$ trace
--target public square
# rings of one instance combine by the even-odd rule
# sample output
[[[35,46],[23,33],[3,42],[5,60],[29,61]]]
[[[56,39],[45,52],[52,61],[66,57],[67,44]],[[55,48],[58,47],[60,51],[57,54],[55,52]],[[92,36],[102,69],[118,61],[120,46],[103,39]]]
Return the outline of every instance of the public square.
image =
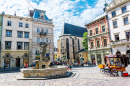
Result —
[[[129,86],[130,82],[130,77],[115,77],[105,76],[105,75],[100,73],[100,68],[99,70],[98,66],[86,66],[82,67],[74,67],[72,71],[75,75],[72,77],[62,78],[56,79],[40,80],[18,80],[14,77],[19,74],[20,74],[19,70],[13,71],[0,71],[0,86]],[[125,70],[127,70],[130,75],[130,66]]]

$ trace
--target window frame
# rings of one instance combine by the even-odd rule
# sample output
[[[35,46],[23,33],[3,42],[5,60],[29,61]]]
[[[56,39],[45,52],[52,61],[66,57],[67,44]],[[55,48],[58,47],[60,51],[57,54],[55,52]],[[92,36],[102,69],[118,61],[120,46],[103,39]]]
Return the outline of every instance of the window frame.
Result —
[[[29,32],[24,32],[24,38],[29,38]],[[25,37],[26,33],[28,33],[28,37]]]
[[[105,39],[107,38],[103,39],[103,46],[107,46],[107,39]],[[106,44],[105,45],[104,40],[106,40]]]
[[[117,25],[117,21],[114,21],[113,22],[113,28],[115,28],[119,27]],[[115,24],[114,23],[116,22],[116,27],[114,26]]]
[[[29,43],[30,42],[24,42],[24,46],[24,50],[29,50]],[[26,46],[25,45],[27,43],[28,45],[28,49],[25,49]]]
[[[25,23],[25,28],[29,28],[29,24],[27,23]],[[28,25],[28,26],[27,27],[27,25]]]
[[[12,30],[6,30],[6,37],[12,37]],[[10,31],[11,32],[11,36],[9,36],[7,35],[7,31]]]
[[[17,38],[23,38],[23,31],[17,31]],[[22,37],[19,37],[19,32],[22,32]],[[20,33],[20,35],[21,35],[21,34]]]
[[[5,49],[7,50],[11,50],[11,47],[12,41],[5,41]],[[10,48],[7,48],[6,45],[7,42],[10,43]]]
[[[125,25],[129,24],[129,20],[128,17],[125,17],[124,19],[123,17],[124,25]],[[127,18],[127,24],[125,24],[125,19]]]
[[[37,31],[38,34],[40,32],[40,28],[38,26]]]
[[[122,12],[122,13],[126,13],[127,11],[127,10],[126,6],[124,6],[121,8]],[[123,9],[124,8],[126,9]],[[125,11],[124,12],[124,10],[125,10]]]
[[[37,43],[40,43],[40,37],[37,37]],[[39,42],[38,40],[39,38]]]
[[[92,30],[90,30],[90,36],[92,36]]]
[[[100,46],[100,41],[98,39],[96,42],[98,49]],[[99,41],[99,45],[98,47],[98,43]]]
[[[23,48],[22,49],[23,46],[23,42],[17,42],[17,50],[22,50]],[[21,43],[22,45],[21,44],[21,49],[18,49],[18,43]]]
[[[116,11],[113,11],[112,13],[112,17],[115,17],[116,16]],[[115,15],[113,15],[114,13]]]
[[[95,33],[98,34],[99,34],[98,28],[95,28]]]
[[[12,21],[7,21],[7,26],[12,26]],[[9,24],[9,22],[10,22],[10,23]]]
[[[106,27],[104,26],[106,25],[102,25],[102,32],[105,32],[107,30],[104,28],[105,31],[103,31],[103,26]]]
[[[91,43],[91,47],[93,50],[94,46],[93,42],[91,42]],[[93,46],[92,47],[92,45],[93,45]]]
[[[19,22],[19,27],[23,27],[23,23],[21,22]]]
[[[118,41],[120,40],[119,35],[120,34],[115,34],[115,41]],[[116,36],[118,35],[119,40],[117,40],[117,37]]]

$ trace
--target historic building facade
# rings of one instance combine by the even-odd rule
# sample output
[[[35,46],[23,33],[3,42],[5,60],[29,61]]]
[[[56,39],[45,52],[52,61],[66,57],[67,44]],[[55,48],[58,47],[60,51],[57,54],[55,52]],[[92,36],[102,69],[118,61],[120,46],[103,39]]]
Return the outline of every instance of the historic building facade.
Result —
[[[108,15],[108,18],[110,29],[111,42],[112,48],[112,53],[115,54],[118,52],[120,52],[122,54],[130,54],[130,1],[128,0],[114,0],[106,7],[106,11]]]
[[[29,12],[31,18],[33,18],[32,27],[32,33],[33,31],[32,36],[32,58],[33,62],[35,60],[39,60],[40,58],[40,50],[41,52],[40,46],[44,44],[42,43],[49,43],[48,47],[47,48],[46,56],[49,56],[51,61],[55,60],[54,59],[53,56],[54,58],[54,42],[53,31],[53,27],[54,27],[53,23],[51,19],[48,19],[48,18],[45,13],[45,11],[36,9],[32,10],[30,10],[30,14]]]
[[[64,23],[64,25],[60,36],[58,41],[57,42],[57,47],[58,45],[57,49],[58,47],[57,53],[57,57],[60,58],[64,55],[69,61],[76,62],[79,60],[79,56],[78,51],[84,48],[82,45],[83,37],[83,33],[88,31],[87,30],[86,28],[85,28],[73,25],[72,24]]]
[[[29,65],[31,65],[32,59],[31,61],[31,56],[29,54],[31,50],[32,33],[32,19],[23,17],[14,16],[3,14],[3,24],[2,31],[1,48],[1,67],[4,68],[4,66],[12,68],[13,67],[23,67],[26,62]]]
[[[110,40],[109,29],[108,25],[107,16],[105,12],[104,13],[98,16],[91,22],[85,25],[88,31],[88,38],[87,36],[88,40],[88,56],[91,63],[92,65],[95,61],[96,65],[101,64],[105,63],[104,62],[104,55],[108,55],[111,54],[111,49]]]

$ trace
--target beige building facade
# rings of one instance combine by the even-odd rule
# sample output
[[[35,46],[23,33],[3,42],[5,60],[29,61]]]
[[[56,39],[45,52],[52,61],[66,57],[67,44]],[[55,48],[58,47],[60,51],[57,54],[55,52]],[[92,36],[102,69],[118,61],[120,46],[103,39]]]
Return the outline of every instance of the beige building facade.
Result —
[[[4,14],[3,17],[3,22],[2,35],[1,44],[2,42],[1,47],[1,68],[4,68],[4,66],[10,68],[19,67],[23,67],[27,62],[28,66],[31,65],[32,60],[31,57],[30,53],[31,49],[32,41],[32,19],[23,17],[13,16]]]

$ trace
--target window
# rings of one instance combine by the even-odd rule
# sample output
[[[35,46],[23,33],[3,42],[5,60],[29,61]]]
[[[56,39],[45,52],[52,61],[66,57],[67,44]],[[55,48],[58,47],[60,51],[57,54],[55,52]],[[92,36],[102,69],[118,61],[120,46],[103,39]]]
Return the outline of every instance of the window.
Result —
[[[25,32],[25,34],[24,32],[25,38],[29,38],[29,32]]]
[[[127,39],[130,39],[130,32],[128,32],[126,33]]]
[[[11,42],[9,41],[5,41],[5,49],[11,49]]]
[[[124,25],[128,24],[129,22],[128,21],[128,17],[126,18],[124,18]]]
[[[19,27],[22,27],[22,23],[20,21],[19,23]]]
[[[26,23],[25,26],[25,28],[29,28],[29,24]]]
[[[115,41],[118,41],[119,39],[119,35],[115,35]]]
[[[104,41],[104,46],[107,46],[107,39],[102,40]]]
[[[44,42],[44,38],[41,38],[41,42]]]
[[[92,36],[92,30],[90,30],[90,36]]]
[[[126,6],[122,8],[122,13],[124,13],[128,10],[126,10]]]
[[[40,32],[40,28],[37,28],[37,32]]]
[[[48,38],[46,38],[46,42],[48,43]]]
[[[112,17],[115,17],[116,15],[116,11],[112,12]]]
[[[10,30],[6,30],[6,36],[8,37],[12,37],[12,31]]]
[[[22,49],[22,42],[17,42],[17,49]]]
[[[100,47],[100,44],[98,39],[97,43],[97,47]]]
[[[22,38],[23,36],[23,32],[21,31],[16,32],[18,33],[18,36],[16,37]]]
[[[24,43],[24,48],[25,50],[29,50],[29,43],[27,42]]]
[[[96,34],[98,34],[98,28],[96,28]]]
[[[41,28],[41,32],[44,33],[44,28]]]
[[[106,25],[102,26],[102,32],[105,32],[105,26]]]
[[[48,33],[48,29],[46,29],[46,33]]]
[[[117,26],[117,21],[113,22],[113,27],[116,28]]]
[[[93,42],[91,42],[91,48],[93,48]]]
[[[11,21],[7,21],[7,26],[11,26]]]
[[[38,36],[37,38],[37,42],[39,43],[40,42],[40,38]]]

